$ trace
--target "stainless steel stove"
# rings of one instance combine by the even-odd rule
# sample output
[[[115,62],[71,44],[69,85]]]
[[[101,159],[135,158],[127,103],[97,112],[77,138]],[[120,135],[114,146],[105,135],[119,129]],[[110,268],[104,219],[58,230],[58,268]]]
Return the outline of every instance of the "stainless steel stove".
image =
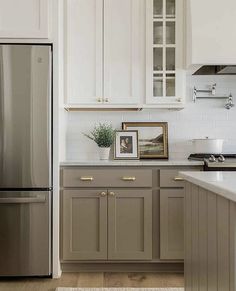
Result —
[[[191,154],[188,159],[191,160],[205,161],[204,162],[204,171],[236,171],[236,154]]]

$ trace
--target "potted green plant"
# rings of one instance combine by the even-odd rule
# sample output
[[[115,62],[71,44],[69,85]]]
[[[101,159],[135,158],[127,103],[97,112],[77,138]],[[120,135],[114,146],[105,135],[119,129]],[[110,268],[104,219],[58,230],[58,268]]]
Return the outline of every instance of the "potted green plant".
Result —
[[[87,137],[92,140],[98,145],[99,151],[99,155],[101,160],[108,160],[111,146],[113,143],[115,134],[115,130],[113,129],[111,124],[103,123],[99,123],[99,124],[95,126],[93,130],[88,134],[83,134]]]

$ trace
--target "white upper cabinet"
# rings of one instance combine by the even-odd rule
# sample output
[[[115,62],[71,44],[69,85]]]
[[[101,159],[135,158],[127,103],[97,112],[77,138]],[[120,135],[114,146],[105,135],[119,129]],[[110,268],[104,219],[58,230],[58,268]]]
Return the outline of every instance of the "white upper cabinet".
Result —
[[[140,52],[141,38],[140,34],[141,22],[140,17],[141,13],[140,8],[140,0],[104,0],[104,93],[105,101],[114,104],[136,104],[140,102],[141,93],[140,85],[141,59]]]
[[[229,0],[225,1],[219,0],[187,0],[187,5],[187,67],[190,67],[194,65],[217,65],[236,64],[236,39],[235,26],[236,4],[236,0]]]
[[[49,38],[48,14],[49,15],[49,0],[0,0],[0,38]]]
[[[74,104],[101,104],[103,99],[103,0],[66,0],[65,35],[65,91],[67,103]]]
[[[80,107],[87,107],[134,106],[140,102],[141,90],[140,92],[141,71],[140,48],[141,44],[140,35],[140,19],[141,15],[140,6],[140,0],[66,0],[65,11],[65,54],[66,102],[68,105]]]
[[[184,5],[183,0],[148,0],[146,3],[146,107],[158,107],[175,108],[183,107],[185,96],[185,74],[183,60],[183,39],[184,23],[183,19]]]

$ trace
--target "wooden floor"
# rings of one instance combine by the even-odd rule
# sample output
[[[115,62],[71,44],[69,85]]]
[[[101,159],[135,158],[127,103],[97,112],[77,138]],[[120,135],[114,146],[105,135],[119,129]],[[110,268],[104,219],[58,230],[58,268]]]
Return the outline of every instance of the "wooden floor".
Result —
[[[24,280],[26,279],[4,280],[0,280],[0,291],[54,291],[58,287],[147,287],[183,287],[184,283],[183,274],[168,274],[146,273],[64,273],[60,279],[32,279]]]

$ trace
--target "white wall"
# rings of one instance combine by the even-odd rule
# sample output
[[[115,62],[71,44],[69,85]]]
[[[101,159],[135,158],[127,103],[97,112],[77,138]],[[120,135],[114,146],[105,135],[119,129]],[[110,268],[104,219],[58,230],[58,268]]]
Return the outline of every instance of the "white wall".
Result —
[[[186,105],[185,109],[180,111],[158,110],[146,110],[139,112],[72,112],[68,113],[67,120],[66,157],[69,160],[77,160],[98,159],[97,149],[95,144],[82,135],[83,132],[87,132],[93,128],[94,124],[107,121],[112,123],[115,128],[120,129],[122,121],[165,121],[169,123],[169,146],[170,158],[186,158],[191,152],[191,144],[190,139],[195,138],[212,137],[225,139],[224,151],[236,153],[236,107],[228,111],[223,107],[225,100],[199,100],[194,104],[192,101],[192,89],[194,85],[200,88],[206,88],[210,84],[217,83],[217,95],[229,94],[231,91],[236,100],[236,76],[229,76],[225,77],[219,76],[196,77],[188,76],[187,81],[187,92]]]

